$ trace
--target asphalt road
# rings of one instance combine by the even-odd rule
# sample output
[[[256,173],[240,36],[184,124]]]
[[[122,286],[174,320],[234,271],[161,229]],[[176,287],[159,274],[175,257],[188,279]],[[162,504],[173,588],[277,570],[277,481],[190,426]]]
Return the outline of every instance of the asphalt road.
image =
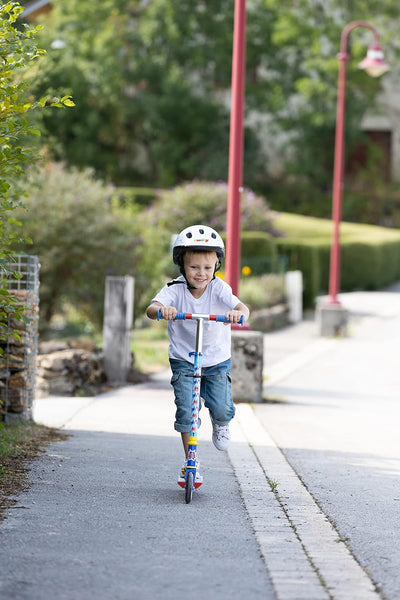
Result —
[[[273,335],[266,337],[266,354],[270,353],[269,370],[271,384],[266,387],[271,402],[255,408],[255,413],[325,514],[334,525],[357,559],[386,599],[395,600],[400,598],[400,390],[399,348],[400,342],[400,293],[396,287],[386,292],[342,294],[343,304],[352,311],[348,338],[334,340],[317,339],[315,324],[303,324],[298,330],[296,349],[296,336],[289,336],[285,343],[283,334],[274,346]],[[291,346],[293,352],[286,353],[286,369],[284,364],[285,344]]]

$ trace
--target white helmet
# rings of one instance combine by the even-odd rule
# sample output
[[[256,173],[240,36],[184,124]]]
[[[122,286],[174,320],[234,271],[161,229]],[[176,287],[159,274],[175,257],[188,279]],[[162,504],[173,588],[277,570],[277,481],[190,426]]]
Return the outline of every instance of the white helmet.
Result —
[[[183,268],[183,255],[186,250],[215,251],[220,262],[224,257],[225,253],[224,248],[224,243],[220,235],[213,228],[203,225],[194,225],[184,229],[181,233],[179,233],[173,245],[173,262]]]

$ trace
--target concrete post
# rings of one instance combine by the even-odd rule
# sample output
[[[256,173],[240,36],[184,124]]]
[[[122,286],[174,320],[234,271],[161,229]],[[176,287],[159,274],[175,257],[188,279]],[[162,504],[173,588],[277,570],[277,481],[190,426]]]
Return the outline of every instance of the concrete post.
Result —
[[[323,337],[328,337],[347,336],[347,329],[349,314],[347,310],[340,304],[329,304],[320,302],[317,306],[316,311],[316,318],[319,335]]]
[[[235,402],[262,402],[263,382],[263,353],[264,349],[263,338],[263,334],[258,331],[246,330],[242,331],[238,330],[232,330],[232,395]]]
[[[285,291],[288,303],[288,310],[289,308],[288,318],[290,323],[297,323],[302,320],[303,312],[303,304],[302,300],[303,288],[302,272],[298,270],[296,271],[288,271],[285,275]]]
[[[113,385],[118,385],[126,382],[128,372],[131,366],[130,336],[132,327],[133,316],[134,280],[131,276],[126,276],[122,277],[106,277],[103,332],[104,369],[106,373],[108,381]]]

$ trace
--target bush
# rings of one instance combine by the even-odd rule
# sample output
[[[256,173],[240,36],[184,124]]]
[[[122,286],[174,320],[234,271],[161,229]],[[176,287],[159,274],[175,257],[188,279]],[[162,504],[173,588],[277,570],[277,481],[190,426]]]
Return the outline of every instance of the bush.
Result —
[[[379,243],[364,243],[360,242],[348,243],[342,247],[341,258],[341,290],[346,291],[357,289],[364,289],[369,290],[380,289],[400,279],[400,235],[399,240]]]
[[[250,269],[251,275],[262,275],[266,273],[274,273],[282,270],[277,251],[276,244],[274,238],[267,233],[252,231],[243,231],[241,234],[241,266]]]
[[[142,234],[139,220],[132,218],[128,220],[112,212],[109,201],[112,189],[94,178],[91,171],[66,170],[62,165],[54,163],[30,173],[26,204],[28,211],[19,210],[19,216],[25,231],[33,240],[33,245],[25,248],[28,253],[38,255],[41,263],[40,312],[42,329],[46,328],[57,311],[62,311],[64,299],[83,313],[100,329],[102,323],[105,276],[110,275],[122,276],[131,275],[135,277],[135,295],[137,310],[141,310],[141,299],[153,286],[153,281],[159,273],[160,262],[155,245],[150,269],[148,256],[144,254],[142,244],[147,234]]]
[[[251,276],[242,278],[239,285],[239,295],[241,300],[249,307],[250,311],[271,307],[276,305],[284,301],[285,294],[284,289],[284,278],[282,274],[280,275],[271,273],[256,277]]]
[[[345,291],[379,289],[400,279],[400,232],[375,226],[346,223],[341,223],[341,253],[340,290]],[[287,236],[276,241],[279,253],[288,256],[289,269],[299,269],[303,272],[304,305],[310,307],[314,305],[316,295],[328,293],[329,279],[331,239],[332,225],[331,221],[281,213],[277,219],[277,224]]]
[[[152,204],[157,197],[157,190],[152,188],[138,187],[115,187],[110,201],[118,207],[124,207],[128,208],[131,207],[135,212],[136,206],[146,207]]]
[[[163,190],[158,193],[158,200],[148,211],[147,215],[151,224],[168,231],[170,235],[177,233],[186,227],[196,223],[209,225],[214,228],[221,234],[226,233],[228,187],[225,183],[199,182],[193,182],[178,186],[170,190]],[[241,226],[244,231],[253,231],[269,233],[275,235],[276,233],[273,227],[273,214],[264,198],[255,194],[250,189],[245,189],[242,194],[241,205]]]
[[[282,255],[287,257],[288,265],[289,270],[301,270],[303,278],[303,300],[305,307],[313,306],[316,296],[322,292],[326,288],[324,287],[323,274],[329,272],[329,252],[330,246],[327,244],[311,244],[307,241],[303,242],[292,241],[287,239],[278,241],[278,250]],[[326,268],[326,258],[328,258],[328,271]]]

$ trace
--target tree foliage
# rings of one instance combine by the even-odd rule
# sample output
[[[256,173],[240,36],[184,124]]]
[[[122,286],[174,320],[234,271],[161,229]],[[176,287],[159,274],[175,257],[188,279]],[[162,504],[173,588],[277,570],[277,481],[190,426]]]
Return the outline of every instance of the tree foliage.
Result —
[[[39,158],[37,147],[31,144],[31,137],[39,135],[39,131],[29,123],[28,115],[34,111],[41,110],[47,105],[61,106],[72,103],[69,97],[49,100],[45,97],[37,101],[31,96],[29,83],[24,76],[28,65],[35,63],[45,52],[39,49],[35,40],[37,30],[26,26],[20,29],[16,26],[16,22],[23,9],[17,2],[9,2],[0,6],[0,181],[0,342],[4,342],[7,330],[6,326],[11,312],[18,319],[23,318],[22,308],[8,290],[8,266],[13,254],[10,245],[26,241],[18,230],[18,222],[14,216],[24,194],[25,173],[28,165],[35,163]],[[13,336],[17,332],[11,332]]]
[[[169,186],[196,177],[207,180],[226,180],[227,172],[233,16],[233,0],[153,0],[146,2],[135,0],[99,0],[95,3],[70,0],[57,3],[41,39],[48,52],[44,69],[34,75],[34,84],[40,92],[50,87],[55,94],[61,85],[74,95],[80,110],[63,113],[61,121],[47,114],[45,120],[53,155],[79,166],[93,166],[99,174],[118,184],[144,183],[155,186]],[[315,1],[247,0],[247,41],[246,120],[244,180],[251,188],[264,189],[268,186],[267,165],[270,144],[276,142],[277,132],[286,131],[291,160],[281,170],[312,179],[321,190],[327,187],[331,178],[337,75],[337,54],[343,25],[360,17],[378,27],[389,55],[398,52],[393,32],[398,21],[396,1],[360,0]],[[359,120],[379,90],[380,84],[358,71],[356,66],[372,40],[370,32],[360,28],[351,34],[347,84],[348,106],[346,127],[349,146],[359,140]]]

